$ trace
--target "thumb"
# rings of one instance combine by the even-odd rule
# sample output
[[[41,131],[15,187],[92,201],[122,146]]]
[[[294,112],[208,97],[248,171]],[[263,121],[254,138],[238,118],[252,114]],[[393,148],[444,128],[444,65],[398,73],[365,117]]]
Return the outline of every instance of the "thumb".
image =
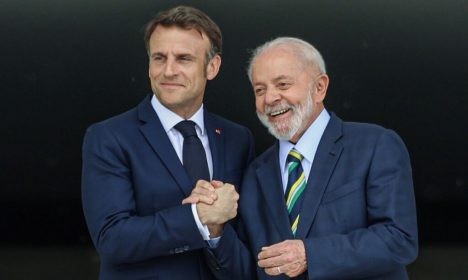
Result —
[[[211,184],[212,184],[214,188],[218,188],[223,186],[224,184],[223,182],[216,180],[212,180]]]
[[[198,203],[199,199],[198,197],[191,196],[189,197],[188,197],[183,200],[182,201],[183,206],[185,204],[191,204]]]

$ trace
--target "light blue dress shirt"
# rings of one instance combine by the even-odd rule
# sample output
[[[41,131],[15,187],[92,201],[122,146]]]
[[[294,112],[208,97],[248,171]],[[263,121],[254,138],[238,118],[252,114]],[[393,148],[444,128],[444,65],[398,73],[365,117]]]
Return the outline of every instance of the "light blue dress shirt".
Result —
[[[287,158],[289,151],[294,147],[304,158],[301,163],[304,171],[305,178],[309,179],[309,176],[313,161],[321,138],[330,119],[329,113],[324,108],[317,118],[304,133],[297,143],[294,144],[286,140],[281,140],[279,143],[279,162],[282,173],[283,193],[286,191],[288,177]]]

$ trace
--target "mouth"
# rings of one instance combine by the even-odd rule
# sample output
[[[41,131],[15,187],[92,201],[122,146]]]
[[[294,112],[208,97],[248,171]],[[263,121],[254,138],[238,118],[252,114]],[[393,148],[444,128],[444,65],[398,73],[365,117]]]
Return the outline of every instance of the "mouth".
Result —
[[[268,115],[271,117],[277,117],[282,115],[290,111],[292,109],[288,108],[284,108],[286,109],[283,109],[271,112]]]
[[[161,88],[162,87],[171,89],[172,88],[177,88],[184,87],[184,85],[179,83],[170,83],[166,82],[164,83],[160,83]]]

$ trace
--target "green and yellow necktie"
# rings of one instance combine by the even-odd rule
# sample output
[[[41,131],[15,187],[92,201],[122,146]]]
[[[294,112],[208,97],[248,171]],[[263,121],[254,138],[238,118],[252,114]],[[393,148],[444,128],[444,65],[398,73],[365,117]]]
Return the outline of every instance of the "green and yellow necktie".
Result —
[[[300,217],[300,210],[302,203],[302,194],[305,189],[307,184],[306,180],[301,163],[303,156],[294,149],[289,152],[287,159],[288,169],[288,181],[286,190],[285,194],[286,204],[290,220],[292,232],[295,236]]]

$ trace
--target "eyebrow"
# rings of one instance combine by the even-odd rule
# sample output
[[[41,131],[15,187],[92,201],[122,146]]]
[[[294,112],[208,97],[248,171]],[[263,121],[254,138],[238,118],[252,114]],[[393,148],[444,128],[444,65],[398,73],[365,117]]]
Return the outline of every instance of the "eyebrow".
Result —
[[[176,58],[185,57],[195,58],[196,56],[189,53],[179,53],[181,54],[176,54],[175,56]]]
[[[177,58],[184,57],[196,58],[195,57],[193,54],[189,53],[177,53],[179,54],[175,54],[176,59]],[[155,52],[151,54],[151,57],[160,56],[167,57],[168,55],[162,52]]]
[[[280,81],[285,80],[289,80],[293,81],[297,80],[293,77],[292,76],[280,75],[272,80],[273,83],[278,83]],[[265,86],[265,83],[263,82],[257,82],[253,84],[254,88],[256,86]]]
[[[294,80],[294,78],[290,76],[282,75],[280,75],[280,76],[273,79],[273,82],[277,82],[283,80]]]
[[[151,57],[160,56],[167,56],[161,52],[155,52],[150,55]]]

